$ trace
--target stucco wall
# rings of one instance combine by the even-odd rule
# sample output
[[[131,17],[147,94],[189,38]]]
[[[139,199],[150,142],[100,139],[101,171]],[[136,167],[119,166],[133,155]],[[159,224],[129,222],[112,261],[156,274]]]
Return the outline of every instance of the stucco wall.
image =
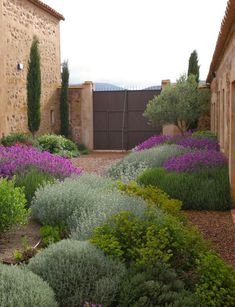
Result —
[[[0,55],[3,54],[0,58],[1,63],[0,84],[1,88],[0,97],[0,132],[5,134],[18,131],[27,132],[26,80],[28,62],[31,44],[34,35],[38,36],[41,59],[42,93],[41,98],[41,110],[42,118],[39,133],[59,131],[59,109],[57,89],[60,82],[60,44],[59,21],[58,19],[27,0],[0,0],[0,24],[1,26]],[[53,126],[50,123],[50,110],[54,110],[56,122]],[[22,63],[24,66],[23,70],[17,70],[17,63]]]
[[[235,29],[232,29],[231,36],[229,40],[226,44],[224,53],[221,61],[215,72],[215,77],[211,84],[212,97],[211,102],[211,125],[212,129],[218,136],[219,142],[222,150],[228,158],[229,160],[230,178],[233,196],[235,201]]]

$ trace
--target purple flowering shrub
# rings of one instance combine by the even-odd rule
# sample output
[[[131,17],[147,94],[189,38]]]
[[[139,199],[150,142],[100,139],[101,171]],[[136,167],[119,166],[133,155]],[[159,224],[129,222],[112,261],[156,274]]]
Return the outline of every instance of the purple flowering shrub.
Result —
[[[139,151],[152,148],[153,147],[162,144],[166,141],[170,140],[172,138],[171,136],[161,135],[157,135],[153,136],[141,143],[134,148],[135,151]]]
[[[42,152],[33,147],[29,147],[21,145],[13,145],[15,146],[8,147],[0,146],[0,177],[11,177],[18,172],[23,172],[27,169],[31,167],[35,167],[46,173],[48,173],[56,177],[61,179],[69,176],[73,174],[81,175],[81,169],[73,166],[70,160],[59,156],[54,155],[48,152]]]
[[[180,145],[184,147],[190,147],[195,149],[204,150],[210,150],[219,151],[219,145],[217,141],[215,140],[204,137],[186,137],[176,141],[177,146],[178,145]]]
[[[173,157],[166,161],[163,165],[164,168],[169,171],[180,172],[186,172],[190,173],[195,172],[200,170],[204,170],[208,168],[221,167],[226,165],[227,164],[227,160],[225,156],[221,153],[217,151],[213,150],[209,150],[207,151],[201,151],[189,152],[184,154],[180,156]]]

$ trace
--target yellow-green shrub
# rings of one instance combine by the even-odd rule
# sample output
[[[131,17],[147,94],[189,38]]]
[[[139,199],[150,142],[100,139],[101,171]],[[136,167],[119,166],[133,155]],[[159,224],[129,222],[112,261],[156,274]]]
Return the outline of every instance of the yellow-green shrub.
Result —
[[[179,200],[170,198],[166,193],[157,187],[151,186],[145,186],[147,187],[140,186],[135,182],[134,181],[127,183],[122,183],[121,181],[117,181],[117,186],[119,190],[123,191],[129,195],[142,197],[149,205],[153,207],[157,207],[168,213],[175,215],[178,215],[180,211],[182,204],[183,203]]]

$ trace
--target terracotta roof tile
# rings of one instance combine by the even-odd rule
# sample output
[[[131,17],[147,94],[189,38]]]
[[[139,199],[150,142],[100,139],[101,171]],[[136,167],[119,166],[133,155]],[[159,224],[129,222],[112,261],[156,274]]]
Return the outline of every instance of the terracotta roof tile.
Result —
[[[29,1],[42,9],[49,13],[55,17],[60,20],[65,20],[64,16],[59,13],[55,10],[46,4],[39,0],[27,0]]]
[[[221,26],[216,45],[209,71],[206,82],[210,83],[212,81],[213,77],[213,72],[215,72],[220,62],[225,50],[225,45],[230,33],[231,28],[235,22],[235,0],[228,0],[227,6],[226,10],[225,15],[222,21]]]

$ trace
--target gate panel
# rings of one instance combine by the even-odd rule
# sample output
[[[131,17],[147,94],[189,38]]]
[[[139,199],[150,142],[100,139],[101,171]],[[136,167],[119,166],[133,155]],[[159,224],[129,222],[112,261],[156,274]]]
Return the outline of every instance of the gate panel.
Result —
[[[160,95],[160,90],[149,90],[127,91],[93,91],[94,127],[94,149],[101,150],[127,150],[131,149],[141,142],[153,135],[161,133],[161,128],[160,126],[154,129],[147,123],[147,119],[143,117],[143,113],[146,108],[147,103],[156,95]]]

